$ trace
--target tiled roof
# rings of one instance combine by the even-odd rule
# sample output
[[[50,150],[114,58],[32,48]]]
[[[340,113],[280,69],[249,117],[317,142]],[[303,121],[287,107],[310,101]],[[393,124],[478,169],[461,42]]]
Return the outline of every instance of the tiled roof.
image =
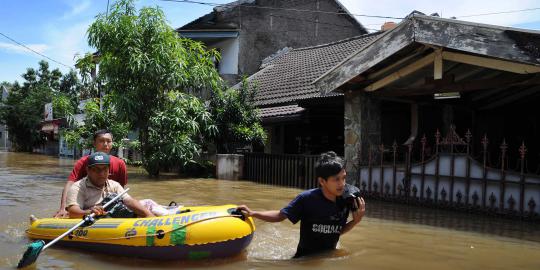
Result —
[[[275,57],[272,61],[265,63],[264,68],[259,71],[248,78],[249,83],[257,86],[257,93],[255,99],[256,105],[263,107],[272,105],[289,103],[304,99],[321,97],[320,92],[312,83],[312,82],[353,53],[357,51],[379,36],[382,33],[378,32],[347,39],[327,44],[310,47],[295,49]],[[342,95],[335,93],[331,95]]]
[[[265,118],[276,117],[292,115],[300,113],[304,111],[305,109],[297,105],[287,105],[285,106],[271,107],[263,108],[259,109],[259,115],[261,118]]]

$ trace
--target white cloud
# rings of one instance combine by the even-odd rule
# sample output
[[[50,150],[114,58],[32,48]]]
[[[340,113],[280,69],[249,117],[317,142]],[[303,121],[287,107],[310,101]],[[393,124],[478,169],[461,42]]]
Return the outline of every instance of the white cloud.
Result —
[[[90,50],[87,44],[86,33],[87,30],[92,21],[85,21],[67,26],[69,27],[58,28],[53,25],[47,26],[46,36],[50,45],[50,53],[48,56],[67,65],[73,66],[75,63],[75,56],[78,54],[82,55]],[[67,68],[61,67],[61,71],[67,71]]]
[[[84,12],[85,11],[87,11],[91,4],[91,0],[86,0],[84,1],[67,1],[67,4],[70,5],[70,10],[66,12],[62,15],[61,19],[68,19],[76,16]]]
[[[0,42],[0,50],[1,50],[12,53],[27,54],[36,54],[31,51],[19,45],[11,43]],[[44,44],[26,44],[24,45],[35,51],[40,53],[44,53],[49,47],[48,45]]]
[[[516,10],[540,7],[538,0],[519,0],[515,1],[503,0],[478,1],[456,0],[437,1],[427,0],[406,1],[390,0],[379,0],[376,2],[364,0],[341,0],[341,3],[345,5],[350,12],[354,14],[360,14],[377,15],[397,17],[404,17],[409,14],[414,10],[422,12],[428,15],[434,13],[438,13],[441,17],[448,18],[455,16],[457,17],[467,15]],[[520,24],[540,21],[540,10],[503,14],[462,18],[462,20],[505,26],[511,26]],[[393,21],[397,22],[400,20],[360,17],[355,18],[368,28],[373,28],[378,29],[386,21]]]

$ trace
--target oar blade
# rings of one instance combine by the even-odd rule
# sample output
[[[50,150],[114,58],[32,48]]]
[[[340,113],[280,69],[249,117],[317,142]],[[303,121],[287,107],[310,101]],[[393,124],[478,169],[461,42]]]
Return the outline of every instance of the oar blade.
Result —
[[[22,259],[18,262],[17,268],[23,268],[33,264],[37,259],[42,250],[45,245],[45,243],[43,240],[39,240],[29,244],[27,249],[23,255]]]

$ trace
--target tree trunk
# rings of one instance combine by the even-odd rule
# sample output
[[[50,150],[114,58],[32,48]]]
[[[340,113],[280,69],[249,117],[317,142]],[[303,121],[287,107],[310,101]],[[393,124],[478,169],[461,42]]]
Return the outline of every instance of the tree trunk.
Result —
[[[145,127],[140,129],[139,134],[139,140],[141,144],[141,151],[142,163],[145,169],[148,173],[151,176],[155,177],[159,176],[160,169],[159,164],[153,161],[149,158],[152,153],[152,151],[149,146],[148,141],[148,127],[146,124]]]

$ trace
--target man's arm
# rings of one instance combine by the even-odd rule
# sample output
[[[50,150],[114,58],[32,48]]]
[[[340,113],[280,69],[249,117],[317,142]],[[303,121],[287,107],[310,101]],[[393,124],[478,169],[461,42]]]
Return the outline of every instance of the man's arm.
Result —
[[[343,228],[340,234],[344,234],[351,230],[352,228],[360,222],[365,213],[365,201],[361,198],[356,198],[357,206],[358,204],[358,209],[352,212],[353,219],[346,224]]]
[[[93,213],[97,216],[99,216],[107,214],[107,213],[103,208],[102,206],[95,206],[87,210],[82,210],[79,205],[72,205],[68,207],[69,217],[72,218],[79,218],[89,214]]]
[[[124,199],[123,200],[124,204],[138,216],[143,217],[154,217],[155,215],[150,211],[143,206],[138,200],[132,198],[132,197],[128,197]]]
[[[124,188],[127,184],[127,170],[126,165],[124,161],[120,159],[121,163],[120,162],[119,177],[121,181],[121,184]]]
[[[63,218],[68,216],[68,211],[66,211],[66,202],[67,194],[74,182],[79,180],[86,176],[85,163],[86,159],[83,157],[76,162],[72,171],[68,178],[61,195],[60,207],[54,216],[56,218]]]
[[[237,208],[243,212],[247,215],[267,222],[280,222],[286,219],[287,217],[282,213],[278,210],[264,211],[253,211],[246,206],[242,205]]]
[[[59,210],[55,213],[54,217],[57,218],[61,218],[68,217],[68,211],[66,211],[66,200],[67,194],[74,182],[69,180],[65,182],[66,183],[62,192]]]

